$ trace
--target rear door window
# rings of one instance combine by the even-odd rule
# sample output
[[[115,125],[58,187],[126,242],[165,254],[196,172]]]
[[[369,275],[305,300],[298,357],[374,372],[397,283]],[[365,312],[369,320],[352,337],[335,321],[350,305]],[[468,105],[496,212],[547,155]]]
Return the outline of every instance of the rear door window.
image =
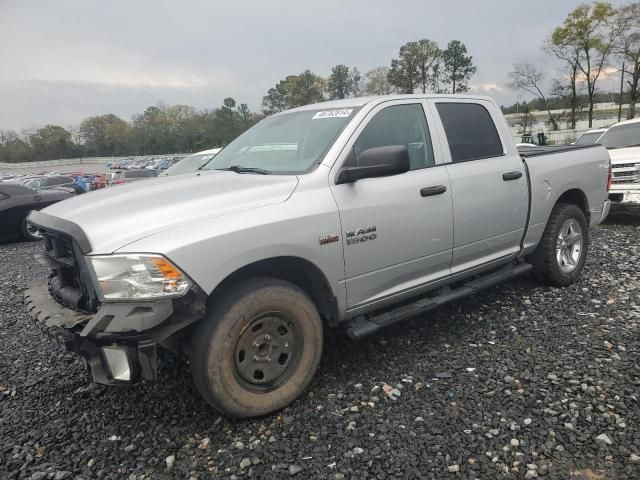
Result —
[[[500,156],[504,154],[503,146],[493,120],[484,106],[474,103],[453,103],[437,102],[436,106],[445,130],[453,162],[456,163]]]

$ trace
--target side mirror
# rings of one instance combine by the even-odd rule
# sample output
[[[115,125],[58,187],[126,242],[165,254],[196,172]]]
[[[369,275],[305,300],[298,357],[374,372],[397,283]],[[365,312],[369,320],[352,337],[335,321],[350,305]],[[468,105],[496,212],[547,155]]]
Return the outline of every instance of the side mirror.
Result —
[[[357,157],[357,166],[344,167],[341,171],[337,180],[337,184],[352,183],[360,179],[377,177],[390,176],[404,173],[410,170],[410,162],[408,148],[404,145],[391,145],[371,148],[364,151]]]

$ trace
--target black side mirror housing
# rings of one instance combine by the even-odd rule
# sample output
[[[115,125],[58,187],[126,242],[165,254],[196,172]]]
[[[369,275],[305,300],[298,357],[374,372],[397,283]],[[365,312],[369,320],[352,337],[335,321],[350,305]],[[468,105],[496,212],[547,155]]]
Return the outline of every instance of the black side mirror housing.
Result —
[[[404,145],[391,145],[371,148],[364,151],[357,157],[357,166],[344,167],[341,171],[336,182],[337,184],[352,183],[360,179],[377,177],[390,176],[404,173],[410,170],[410,162],[408,148]]]

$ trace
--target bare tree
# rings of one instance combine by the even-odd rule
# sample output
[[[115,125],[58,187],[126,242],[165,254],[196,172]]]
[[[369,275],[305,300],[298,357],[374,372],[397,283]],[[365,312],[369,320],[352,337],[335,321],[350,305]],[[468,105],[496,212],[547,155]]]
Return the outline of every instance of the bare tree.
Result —
[[[550,54],[562,61],[565,65],[566,85],[570,91],[570,116],[569,121],[572,130],[576,128],[578,105],[578,90],[577,86],[578,78],[578,64],[580,60],[580,48],[560,37],[555,38],[551,37],[547,38],[544,44],[543,49],[546,53]],[[565,81],[559,80],[559,84],[565,85]]]
[[[596,1],[590,4],[583,3],[574,9],[565,19],[562,25],[556,28],[552,34],[552,39],[554,43],[571,45],[578,49],[577,65],[580,73],[584,78],[587,84],[587,93],[589,101],[589,128],[592,127],[594,100],[596,89],[596,83],[607,63],[614,48],[619,31],[619,27],[615,19],[615,10],[609,3]]]
[[[526,62],[513,65],[513,70],[509,75],[511,79],[509,87],[514,90],[522,90],[527,92],[542,100],[549,117],[553,130],[557,130],[558,126],[556,120],[549,109],[547,100],[542,90],[543,84],[546,78],[544,71],[530,63]]]
[[[626,64],[625,72],[631,76],[631,80],[627,82],[630,88],[630,100],[627,118],[631,119],[635,117],[636,104],[640,96],[640,2],[636,2],[621,8],[618,13],[618,22],[621,30],[616,47],[616,52]]]

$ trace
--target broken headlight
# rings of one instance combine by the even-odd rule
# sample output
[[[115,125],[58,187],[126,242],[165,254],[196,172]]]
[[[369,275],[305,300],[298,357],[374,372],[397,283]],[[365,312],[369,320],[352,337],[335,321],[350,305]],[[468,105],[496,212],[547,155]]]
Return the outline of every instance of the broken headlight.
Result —
[[[89,256],[92,265],[96,275],[99,287],[104,301],[143,300],[177,297],[184,295],[191,286],[191,282],[185,274],[166,258],[161,255],[147,254],[118,254],[112,255]]]

